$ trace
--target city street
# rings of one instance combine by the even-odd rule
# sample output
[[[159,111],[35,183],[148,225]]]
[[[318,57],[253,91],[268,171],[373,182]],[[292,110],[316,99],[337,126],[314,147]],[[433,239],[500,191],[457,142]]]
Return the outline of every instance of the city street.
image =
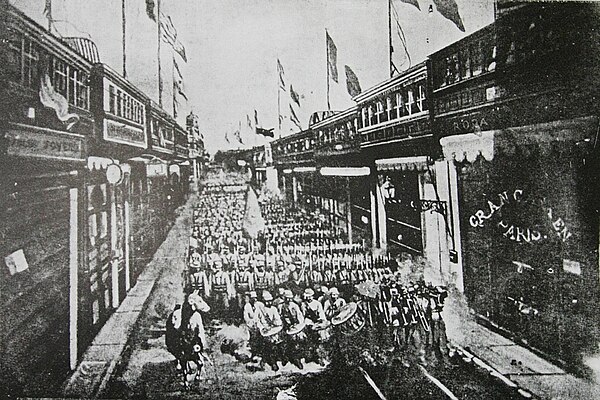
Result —
[[[600,399],[600,38],[600,0],[0,0],[0,398],[317,400],[322,399],[579,400]]]
[[[246,327],[226,324],[215,318],[206,324],[211,362],[206,364],[201,380],[188,390],[184,389],[180,374],[176,369],[176,361],[165,345],[165,323],[171,308],[183,299],[185,259],[161,260],[162,254],[182,254],[186,250],[187,241],[177,234],[177,242],[170,236],[159,250],[153,264],[161,267],[161,272],[147,301],[123,354],[102,397],[112,398],[133,398],[238,399],[274,399],[279,391],[295,386],[298,399],[379,399],[378,395],[360,370],[367,372],[382,395],[389,399],[438,399],[443,398],[476,399],[520,398],[515,391],[510,390],[484,372],[465,362],[457,355],[447,364],[438,363],[435,356],[429,357],[425,367],[416,363],[403,366],[399,358],[393,358],[390,353],[365,355],[360,349],[344,350],[346,359],[337,360],[327,368],[309,362],[301,371],[290,363],[275,373],[267,367],[265,371],[251,370],[249,360],[222,353],[221,344],[228,339],[240,344],[247,342]],[[191,231],[189,212],[199,198],[196,194],[189,199],[173,230],[178,232]],[[367,344],[362,338],[360,345]],[[378,363],[373,357],[379,357]]]

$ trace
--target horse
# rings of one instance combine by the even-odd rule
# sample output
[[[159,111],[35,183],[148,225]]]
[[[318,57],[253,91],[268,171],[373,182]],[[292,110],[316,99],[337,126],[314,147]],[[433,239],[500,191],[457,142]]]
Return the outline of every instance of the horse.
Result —
[[[169,315],[166,326],[166,342],[167,348],[175,357],[177,361],[177,368],[182,374],[184,387],[188,390],[194,381],[199,379],[204,363],[209,358],[203,353],[207,349],[207,345],[202,318],[200,312],[207,312],[211,309],[206,302],[196,293],[186,296],[186,301],[181,305],[176,305],[174,311]]]

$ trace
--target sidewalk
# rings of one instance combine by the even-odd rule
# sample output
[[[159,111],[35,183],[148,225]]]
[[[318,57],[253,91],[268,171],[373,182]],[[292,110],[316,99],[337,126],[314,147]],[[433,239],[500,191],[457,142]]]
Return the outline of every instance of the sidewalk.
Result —
[[[124,301],[106,323],[83,355],[77,368],[66,382],[64,393],[65,397],[78,398],[98,398],[104,392],[111,377],[122,356],[129,338],[139,318],[141,312],[147,306],[147,300],[152,292],[156,282],[165,269],[173,267],[182,269],[184,261],[184,255],[189,242],[189,230],[191,225],[193,205],[197,202],[198,194],[191,194],[186,204],[179,209],[179,215],[164,241],[156,252],[152,260],[138,278],[136,285],[131,288]]]
[[[553,364],[541,358],[529,350],[496,333],[477,323],[474,317],[468,313],[466,305],[455,296],[448,299],[444,312],[448,338],[451,343],[467,362],[473,362],[479,367],[486,370],[507,385],[511,386],[525,398],[531,398],[535,396],[542,399],[562,400],[571,399],[579,400],[600,399],[600,385],[574,376]]]

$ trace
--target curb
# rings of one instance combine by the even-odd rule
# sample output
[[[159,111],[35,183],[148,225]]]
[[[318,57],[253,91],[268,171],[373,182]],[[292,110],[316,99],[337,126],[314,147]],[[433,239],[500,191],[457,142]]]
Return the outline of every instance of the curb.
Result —
[[[509,390],[514,392],[524,399],[540,400],[540,398],[529,391],[523,388],[519,385],[502,374],[496,369],[490,365],[485,361],[468,350],[457,344],[449,344],[448,346],[450,350],[456,352],[466,364],[472,364],[481,371],[486,372],[493,378],[507,387]]]

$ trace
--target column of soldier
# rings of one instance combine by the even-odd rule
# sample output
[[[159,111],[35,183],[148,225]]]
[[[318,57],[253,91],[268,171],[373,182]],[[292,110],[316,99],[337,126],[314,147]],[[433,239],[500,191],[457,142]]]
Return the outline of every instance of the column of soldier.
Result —
[[[442,357],[446,354],[445,332],[441,313],[447,292],[444,288],[422,282],[403,282],[397,263],[391,258],[375,257],[360,245],[344,243],[340,230],[320,213],[291,208],[284,202],[272,198],[260,204],[267,225],[256,240],[243,237],[241,224],[245,202],[244,192],[225,192],[214,187],[207,194],[195,213],[188,280],[190,291],[198,291],[209,298],[218,318],[234,322],[242,315],[250,336],[249,344],[254,358],[261,366],[267,363],[275,371],[288,362],[303,369],[303,362],[314,361],[322,365],[328,362],[337,338],[349,338],[366,327],[384,333],[393,344],[392,352],[398,354],[406,365],[407,354],[416,354],[423,364],[426,346]]]

